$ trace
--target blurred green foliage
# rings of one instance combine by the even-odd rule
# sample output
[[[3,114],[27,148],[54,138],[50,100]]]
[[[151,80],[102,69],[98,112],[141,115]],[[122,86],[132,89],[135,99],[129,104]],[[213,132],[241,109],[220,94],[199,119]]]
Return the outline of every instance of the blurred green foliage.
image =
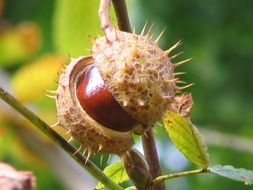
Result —
[[[81,55],[88,54],[90,49],[88,48],[91,44],[89,37],[93,37],[99,35],[97,34],[102,32],[99,29],[100,25],[99,24],[99,20],[97,16],[97,9],[99,5],[99,0],[91,1],[76,0],[73,4],[73,0],[64,0],[62,1],[57,1],[55,12],[55,16],[53,21],[54,31],[54,41],[58,50],[68,54],[73,57],[77,57]]]
[[[188,82],[196,84],[187,91],[192,92],[194,103],[192,111],[192,121],[199,126],[208,128],[208,129],[221,131],[228,134],[235,134],[247,137],[253,139],[253,103],[252,99],[253,95],[253,68],[252,64],[253,60],[253,27],[251,19],[253,16],[253,1],[247,0],[243,1],[231,0],[212,1],[208,0],[204,1],[200,0],[193,1],[175,0],[167,0],[151,1],[141,0],[137,2],[131,2],[131,8],[133,23],[139,32],[146,20],[155,24],[155,33],[158,34],[164,27],[168,27],[162,39],[161,46],[165,49],[179,40],[183,40],[183,45],[177,51],[185,51],[184,55],[177,60],[179,61],[185,58],[194,57],[191,62],[181,67],[178,71],[187,71],[186,75],[181,77]],[[214,176],[206,175],[201,175],[188,178],[185,178],[187,185],[182,188],[176,184],[185,182],[184,180],[173,183],[168,182],[169,189],[234,189],[250,189],[242,184]],[[222,147],[209,146],[210,159],[212,164],[231,164],[237,167],[242,167],[253,169],[252,161],[253,155],[248,153],[244,153]]]
[[[47,190],[54,189],[65,190],[64,184],[59,179],[44,160],[26,147],[23,141],[20,137],[16,132],[12,130],[1,122],[0,121],[1,128],[5,127],[5,130],[1,129],[0,132],[0,161],[2,161],[10,164],[19,170],[32,171],[36,178],[36,189],[41,190]]]
[[[188,90],[193,93],[194,104],[192,114],[193,122],[208,129],[220,131],[229,134],[236,134],[253,139],[253,132],[252,128],[253,122],[253,74],[253,27],[252,23],[253,13],[253,1],[249,0],[240,1],[236,0],[205,1],[201,0],[192,1],[178,0],[160,0],[156,1],[148,0],[126,0],[129,4],[129,11],[132,24],[136,27],[136,31],[140,31],[147,19],[149,24],[154,23],[154,36],[159,34],[165,26],[167,28],[161,40],[161,47],[165,49],[182,39],[184,44],[174,52],[185,51],[183,55],[174,61],[179,61],[185,58],[194,57],[191,62],[181,67],[178,71],[185,71],[188,73],[181,79],[197,84]],[[49,123],[53,123],[55,119],[55,107],[53,101],[44,97],[44,90],[55,87],[55,76],[43,83],[43,76],[36,75],[36,69],[30,70],[34,75],[30,78],[28,69],[41,58],[49,54],[56,54],[63,57],[70,56],[88,55],[90,44],[89,36],[94,37],[101,33],[97,12],[98,0],[93,1],[47,0],[0,0],[4,5],[2,10],[0,6],[0,74],[0,83],[4,82],[4,86],[14,92],[16,87],[20,89],[21,94],[25,94],[25,102],[44,119]],[[22,141],[11,127],[13,124],[10,118],[17,117],[7,109],[10,119],[0,112],[0,160],[8,162],[22,170],[33,170],[38,180],[38,190],[57,189],[64,189],[64,182],[58,180],[57,175],[43,159],[39,160],[40,164],[35,164],[34,159],[39,159],[37,154],[31,150],[27,157],[23,157],[25,146]],[[167,181],[169,190],[179,189],[183,190],[214,189],[250,189],[242,184],[214,176],[204,175]],[[212,164],[230,164],[236,167],[242,167],[252,169],[253,154],[237,151],[222,147],[210,146],[209,151]],[[20,39],[19,26],[28,22],[36,27],[35,32],[30,33],[23,43]],[[159,145],[161,149],[168,146],[167,137],[162,129],[158,128]],[[46,60],[38,72],[44,69],[58,73],[61,69],[52,67]],[[171,172],[171,168],[166,162],[169,154],[162,156],[164,172]],[[35,46],[27,46],[29,39],[35,39]],[[189,169],[194,167],[188,163],[184,169]],[[24,68],[28,74],[22,77]],[[99,158],[95,156],[95,161],[99,164]],[[36,84],[34,78],[39,79]],[[38,96],[36,89],[41,93]],[[4,78],[4,74],[10,80]],[[31,84],[29,80],[33,80]]]
[[[253,26],[251,23],[253,2],[249,0],[238,2],[237,0],[207,1],[196,0],[198,1],[171,0],[147,1],[141,0],[136,9],[141,9],[137,24],[139,28],[147,19],[152,22],[160,28],[168,27],[163,38],[162,47],[166,48],[178,40],[183,39],[183,47],[179,49],[185,51],[185,57],[193,57],[191,63],[180,68],[181,71],[187,71],[188,74],[184,77],[187,81],[196,83],[197,84],[189,90],[193,93],[195,104],[193,108],[194,117],[200,124],[207,125],[214,125],[217,129],[232,132],[252,136],[253,132],[244,132],[245,127],[252,125],[253,101],[252,102],[253,90],[252,61],[253,61]]]

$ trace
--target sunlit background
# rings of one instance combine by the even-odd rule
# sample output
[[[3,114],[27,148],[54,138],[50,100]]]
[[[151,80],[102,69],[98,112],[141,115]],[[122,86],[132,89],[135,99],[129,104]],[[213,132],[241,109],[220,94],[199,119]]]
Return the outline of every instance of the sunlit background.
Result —
[[[147,20],[149,26],[154,24],[153,30],[155,38],[166,26],[166,30],[161,40],[160,45],[162,49],[166,49],[181,39],[184,44],[173,53],[184,52],[176,61],[191,57],[192,61],[177,70],[187,72],[181,79],[196,85],[187,90],[192,93],[194,101],[192,112],[192,120],[200,130],[209,146],[211,164],[228,164],[253,170],[253,34],[253,0],[221,0],[217,1],[205,0],[188,1],[184,0],[127,0],[131,23],[139,33]],[[76,57],[82,55],[89,55],[91,40],[101,34],[97,12],[99,1],[77,0],[0,0],[0,84],[41,117],[50,125],[56,122],[55,102],[45,96],[47,90],[56,90],[58,74],[71,57]],[[97,182],[57,146],[7,105],[0,101],[0,161],[8,163],[21,170],[32,170],[37,179],[37,190],[93,190]],[[195,190],[210,189],[225,190],[236,189],[245,190],[251,188],[241,183],[206,174],[196,176],[174,179],[166,182],[169,190]],[[157,143],[164,173],[173,172],[197,168],[181,155],[170,141],[164,130],[159,125],[156,129]],[[99,156],[95,156],[91,159],[102,169],[107,165],[108,156],[105,157],[101,165]],[[68,139],[63,128],[55,129]],[[143,151],[137,139],[136,148]],[[110,162],[117,161],[119,157],[113,156]]]

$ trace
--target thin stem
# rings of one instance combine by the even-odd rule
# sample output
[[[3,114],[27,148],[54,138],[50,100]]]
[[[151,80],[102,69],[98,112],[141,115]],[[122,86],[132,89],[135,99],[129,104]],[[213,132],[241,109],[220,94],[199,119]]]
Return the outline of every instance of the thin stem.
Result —
[[[165,180],[178,177],[186,176],[202,173],[209,173],[209,170],[207,168],[203,168],[201,169],[194,170],[188,171],[187,171],[176,173],[166,175],[160,176],[154,179],[153,182],[155,184],[157,184],[163,182]]]
[[[132,32],[130,23],[128,15],[127,8],[125,0],[112,0],[112,1],[116,15],[118,24],[120,30],[127,32]]]
[[[152,128],[143,135],[142,136],[142,143],[145,156],[147,162],[149,166],[150,172],[152,176],[153,180],[154,179],[159,176],[161,176],[161,172],[159,160],[158,154],[156,146],[155,141],[152,130]],[[165,190],[165,186],[164,183],[161,183],[155,186],[155,190]]]
[[[0,86],[0,98],[2,99],[13,108],[21,114],[26,118],[51,139],[55,142],[62,148],[75,160],[85,169],[93,176],[102,183],[109,189],[114,190],[124,190],[123,188],[115,183],[102,172],[95,164],[88,160],[86,160],[87,158],[79,153],[74,153],[78,150],[70,144],[63,138],[57,133],[53,130],[42,120],[36,115],[24,106],[18,101],[10,94],[7,92]]]
[[[116,15],[118,24],[120,30],[128,32],[132,32],[131,28],[127,10],[127,8],[125,0],[112,0],[112,1]],[[110,8],[111,0],[101,0],[100,3],[98,14],[100,19],[101,27],[105,33],[106,34],[108,34],[113,27],[112,26],[111,20],[110,17]]]
[[[100,23],[102,30],[104,30],[106,33],[106,30],[111,28],[112,26],[111,20],[110,17],[110,6],[111,0],[101,0],[100,3],[98,14],[100,19]]]

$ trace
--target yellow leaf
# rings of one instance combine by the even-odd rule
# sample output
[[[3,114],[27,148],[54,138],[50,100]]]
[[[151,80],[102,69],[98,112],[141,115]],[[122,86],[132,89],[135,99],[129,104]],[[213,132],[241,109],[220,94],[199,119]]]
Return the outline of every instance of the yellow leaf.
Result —
[[[60,55],[54,54],[50,54],[45,56],[44,56],[27,65],[23,67],[14,74],[12,81],[12,85],[14,92],[16,96],[20,101],[27,102],[33,101],[42,96],[47,92],[44,91],[51,89],[54,84],[56,84],[57,78],[58,78],[57,74],[66,62],[66,58]]]
[[[170,138],[178,149],[191,161],[195,164],[199,166],[206,167],[209,165],[208,155],[207,151],[207,147],[202,137],[197,128],[193,125],[189,119],[184,117],[177,113],[170,110],[168,110],[165,114],[163,118],[164,125],[168,133]]]
[[[30,57],[40,48],[41,42],[41,34],[39,26],[34,23],[30,22],[23,22],[18,25],[14,27],[6,27],[0,35],[0,66],[9,66],[13,64],[19,64],[23,63],[26,59]]]

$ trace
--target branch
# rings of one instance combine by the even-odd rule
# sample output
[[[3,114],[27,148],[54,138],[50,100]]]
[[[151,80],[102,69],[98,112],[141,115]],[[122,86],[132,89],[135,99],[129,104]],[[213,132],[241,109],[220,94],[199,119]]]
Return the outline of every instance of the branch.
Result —
[[[142,143],[145,156],[147,162],[149,166],[150,172],[152,176],[153,180],[154,179],[159,176],[161,176],[161,171],[160,166],[159,159],[156,147],[155,140],[153,135],[152,128],[143,135],[142,136]],[[155,190],[165,190],[165,186],[164,183],[161,183],[155,186]]]
[[[129,19],[128,15],[127,8],[125,0],[112,0],[112,1],[116,15],[118,24],[120,30],[127,32],[132,32]]]
[[[160,176],[154,179],[153,182],[155,184],[161,183],[162,182],[168,179],[179,177],[192,175],[202,173],[209,173],[209,170],[207,168],[203,168],[201,169],[194,170],[188,171],[187,171],[176,173],[166,175]]]
[[[125,0],[112,0],[112,1],[116,15],[118,24],[120,30],[127,32],[132,32],[129,19],[128,16],[127,9],[126,5]],[[109,36],[110,32],[113,28],[113,26],[111,22],[110,13],[110,8],[111,0],[101,0],[100,3],[98,14],[100,19],[101,27],[104,32],[106,36]]]
[[[100,23],[102,30],[106,33],[107,30],[112,28],[112,25],[110,17],[110,0],[101,0],[100,3],[98,14],[100,19]]]
[[[63,138],[57,133],[53,130],[42,120],[36,115],[24,106],[18,101],[10,94],[7,92],[0,86],[0,98],[2,99],[13,108],[21,114],[26,118],[51,139],[55,142],[62,148],[75,160],[94,177],[102,183],[109,189],[114,190],[124,190],[123,188],[115,183],[102,172],[95,164],[88,160],[87,159],[86,157],[81,155],[80,152],[76,153],[77,149],[70,144]]]
[[[155,140],[153,136],[152,129],[151,129],[144,135],[142,135],[142,141],[145,157],[149,166],[152,177],[154,178],[161,175],[161,171],[159,161],[159,159],[155,143]],[[132,32],[128,16],[125,0],[112,0],[115,12],[117,17],[118,25],[120,29],[127,32]],[[156,190],[165,190],[165,185],[162,183],[155,187]]]
[[[35,183],[36,179],[32,172],[28,171],[19,171],[15,169],[11,166],[7,164],[3,163],[0,162],[0,171],[1,175],[0,180],[0,188],[5,190],[10,189],[29,190],[35,190],[36,183],[35,185]]]
[[[142,140],[145,157],[149,166],[152,177],[154,178],[161,175],[159,160],[155,143],[155,140],[152,133],[152,129],[149,130],[149,131],[144,134],[146,135],[142,135]],[[112,0],[114,8],[114,9],[116,13],[118,24],[120,30],[128,32],[132,32],[128,16],[125,0]],[[101,0],[100,4],[99,15],[102,28],[106,34],[107,32],[105,26],[110,29],[111,23],[109,14],[110,0]],[[165,190],[165,185],[161,182],[159,185],[155,187],[155,190]]]

